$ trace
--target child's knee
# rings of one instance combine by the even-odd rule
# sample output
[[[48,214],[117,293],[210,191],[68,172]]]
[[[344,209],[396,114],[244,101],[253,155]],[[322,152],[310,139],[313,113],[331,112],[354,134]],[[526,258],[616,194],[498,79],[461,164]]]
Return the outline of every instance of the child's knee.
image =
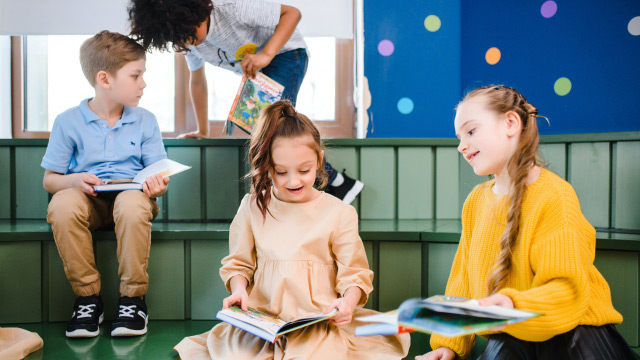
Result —
[[[150,222],[157,213],[157,206],[154,200],[149,199],[147,195],[140,191],[124,191],[117,195],[114,204],[113,211],[114,221],[117,222],[123,221],[144,222]]]
[[[89,200],[85,194],[80,190],[76,188],[69,188],[56,192],[49,203],[47,211],[48,211],[47,219],[50,224],[80,219],[86,219],[89,215]]]

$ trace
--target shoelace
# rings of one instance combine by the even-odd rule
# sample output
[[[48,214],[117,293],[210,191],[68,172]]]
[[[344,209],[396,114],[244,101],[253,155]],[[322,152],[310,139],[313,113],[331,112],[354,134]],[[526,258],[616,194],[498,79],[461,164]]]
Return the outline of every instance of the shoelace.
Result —
[[[119,317],[126,317],[133,318],[134,316],[136,304],[133,305],[126,306],[124,305],[120,305],[119,310]]]
[[[79,305],[78,315],[77,317],[78,319],[82,318],[91,317],[94,310],[95,304],[91,304],[89,305]]]

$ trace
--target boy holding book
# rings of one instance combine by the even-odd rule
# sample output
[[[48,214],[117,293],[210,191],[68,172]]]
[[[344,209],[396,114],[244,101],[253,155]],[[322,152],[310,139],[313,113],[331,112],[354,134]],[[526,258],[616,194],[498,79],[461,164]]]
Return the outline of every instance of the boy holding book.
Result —
[[[112,326],[112,336],[126,336],[141,335],[147,332],[147,309],[144,298],[148,288],[147,267],[150,247],[151,221],[158,213],[156,198],[166,192],[169,179],[158,174],[148,177],[143,185],[143,191],[131,191],[96,193],[93,186],[103,184],[105,180],[131,179],[145,167],[167,157],[157,122],[153,114],[137,106],[146,86],[143,78],[146,58],[144,48],[129,37],[116,33],[102,31],[84,42],[80,51],[80,60],[84,75],[95,90],[95,96],[60,114],[55,120],[46,152],[41,164],[45,171],[42,187],[54,196],[49,203],[47,220],[52,226],[53,235],[68,279],[77,298],[75,302],[73,314],[66,331],[66,337],[93,337],[99,335],[99,325],[103,319],[103,305],[100,295],[101,283],[94,256],[91,230],[114,225],[117,239],[118,274],[121,281],[118,317]]]

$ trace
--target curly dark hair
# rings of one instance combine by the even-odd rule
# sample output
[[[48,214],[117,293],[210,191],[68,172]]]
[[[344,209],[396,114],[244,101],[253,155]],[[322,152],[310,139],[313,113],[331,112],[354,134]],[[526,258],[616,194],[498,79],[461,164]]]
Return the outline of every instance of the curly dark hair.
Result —
[[[211,0],[132,0],[128,8],[129,18],[131,25],[131,35],[147,50],[152,47],[161,51],[170,49],[169,42],[174,51],[189,52],[187,45],[196,38],[196,27],[208,18],[213,10],[213,4]]]

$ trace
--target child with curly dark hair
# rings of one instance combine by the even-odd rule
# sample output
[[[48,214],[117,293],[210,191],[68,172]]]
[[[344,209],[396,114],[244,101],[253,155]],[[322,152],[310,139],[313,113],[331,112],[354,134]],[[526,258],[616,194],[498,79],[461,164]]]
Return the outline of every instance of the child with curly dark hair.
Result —
[[[131,35],[141,40],[143,47],[184,52],[190,72],[189,89],[198,127],[195,131],[183,134],[178,138],[209,138],[208,93],[204,67],[205,62],[238,73],[253,77],[260,71],[284,86],[282,99],[290,100],[295,106],[298,93],[307,70],[308,60],[307,46],[297,26],[301,18],[301,12],[295,7],[257,0],[132,0],[128,10],[131,23]],[[364,187],[363,183],[337,171],[326,161],[325,168],[330,176],[326,191],[347,203],[351,203]],[[234,124],[229,122],[227,128],[228,135]]]

